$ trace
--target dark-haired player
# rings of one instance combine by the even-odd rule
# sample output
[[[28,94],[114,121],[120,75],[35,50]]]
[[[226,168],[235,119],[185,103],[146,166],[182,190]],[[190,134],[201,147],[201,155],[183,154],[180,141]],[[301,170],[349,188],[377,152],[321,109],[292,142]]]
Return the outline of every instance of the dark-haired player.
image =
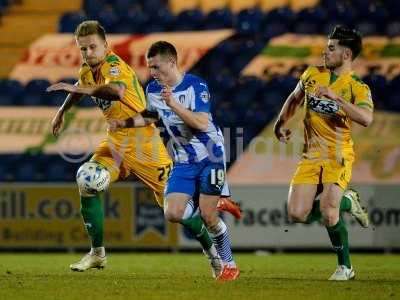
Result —
[[[362,47],[362,41],[361,36],[357,31],[337,25],[329,36],[326,48],[323,54],[324,66],[309,66],[302,75],[296,88],[289,96],[284,104],[274,127],[274,133],[279,140],[285,143],[289,140],[291,132],[286,128],[286,124],[299,108],[303,107],[305,113],[304,120],[304,145],[302,158],[291,182],[288,199],[288,213],[293,221],[303,223],[311,221],[322,215],[330,239],[338,258],[338,267],[328,280],[345,280],[354,279],[355,273],[350,261],[348,237],[348,233],[340,212],[345,211],[350,212],[364,228],[368,226],[368,215],[362,208],[359,202],[358,194],[352,190],[345,191],[351,178],[352,166],[354,160],[353,141],[351,137],[351,126],[353,121],[366,127],[370,125],[373,119],[373,104],[369,87],[360,80],[354,73],[352,69],[353,60],[360,54]],[[318,187],[322,188],[319,202],[314,201]]]

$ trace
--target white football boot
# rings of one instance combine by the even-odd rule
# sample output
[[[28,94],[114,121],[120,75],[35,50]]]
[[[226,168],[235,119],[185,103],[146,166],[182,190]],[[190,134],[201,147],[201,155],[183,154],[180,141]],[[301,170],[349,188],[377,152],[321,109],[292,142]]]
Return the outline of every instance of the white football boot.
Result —
[[[361,207],[360,198],[358,192],[352,189],[349,189],[344,192],[343,196],[347,198],[351,201],[351,208],[350,213],[354,216],[357,221],[363,228],[367,228],[369,225],[369,216],[366,208]]]
[[[88,253],[81,259],[81,260],[77,262],[70,265],[70,269],[73,271],[82,272],[91,268],[103,269],[106,265],[107,264],[107,260],[106,256],[102,257],[94,254]]]
[[[335,271],[330,277],[329,280],[332,281],[343,281],[350,280],[355,278],[355,272],[353,268],[349,268],[343,265],[339,265]]]

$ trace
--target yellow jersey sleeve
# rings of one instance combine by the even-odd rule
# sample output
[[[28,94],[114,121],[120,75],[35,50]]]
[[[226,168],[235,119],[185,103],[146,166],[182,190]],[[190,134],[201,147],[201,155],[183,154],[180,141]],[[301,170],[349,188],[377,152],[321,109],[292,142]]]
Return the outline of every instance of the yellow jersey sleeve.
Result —
[[[306,84],[307,82],[310,78],[317,70],[318,69],[314,66],[309,66],[303,73],[300,77],[299,84],[302,91],[305,91],[306,89]]]
[[[353,97],[353,103],[357,106],[365,108],[372,110],[374,109],[374,106],[372,98],[370,89],[367,84],[360,82],[357,81],[352,87]]]
[[[78,85],[87,85],[89,84],[88,79],[88,75],[90,72],[90,68],[86,65],[84,63],[79,70],[78,75]]]
[[[121,84],[125,86],[125,93],[124,97],[121,101],[124,105],[137,112],[141,112],[146,108],[146,103],[143,89],[140,84],[133,70],[124,62],[118,57],[114,55],[111,55],[106,58],[106,63],[104,63],[101,69],[101,73],[104,80],[104,84],[108,84],[112,83],[117,84]]]

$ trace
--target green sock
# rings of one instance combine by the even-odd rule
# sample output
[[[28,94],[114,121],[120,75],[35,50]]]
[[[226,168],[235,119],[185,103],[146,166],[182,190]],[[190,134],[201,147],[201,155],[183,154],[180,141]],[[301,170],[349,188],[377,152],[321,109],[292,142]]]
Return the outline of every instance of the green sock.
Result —
[[[103,231],[104,215],[101,201],[99,195],[89,197],[85,197],[81,196],[81,213],[83,217],[84,223],[91,241],[92,247],[99,247],[103,246]]]
[[[315,200],[311,211],[309,215],[307,217],[306,223],[311,223],[317,221],[321,221],[322,217],[320,210],[320,200]],[[341,199],[340,206],[340,213],[345,212],[350,212],[351,208],[351,202],[348,198],[343,196]]]
[[[340,206],[340,212],[350,212],[351,208],[351,200],[348,198],[343,196],[341,199]]]
[[[320,221],[322,218],[321,212],[320,209],[320,200],[315,200],[312,207],[311,211],[307,217],[306,223],[311,223],[316,221]]]
[[[181,224],[193,234],[193,235],[200,243],[205,250],[209,250],[213,244],[213,243],[210,237],[202,219],[199,215],[198,215],[191,218],[187,219],[181,221]]]
[[[330,227],[326,226],[328,234],[334,249],[337,254],[338,260],[338,265],[344,265],[351,269],[348,239],[348,235],[347,228],[341,216],[339,220],[336,225]]]

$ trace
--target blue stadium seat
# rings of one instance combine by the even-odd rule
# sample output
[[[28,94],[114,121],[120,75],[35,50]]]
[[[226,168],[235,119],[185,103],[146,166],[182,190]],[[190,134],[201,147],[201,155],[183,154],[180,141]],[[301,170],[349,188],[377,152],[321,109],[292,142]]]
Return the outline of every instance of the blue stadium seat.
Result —
[[[398,75],[397,76],[393,78],[389,84],[389,89],[390,91],[394,91],[395,90],[400,91],[400,74]]]
[[[387,90],[388,85],[385,77],[381,75],[377,74],[370,74],[364,77],[363,76],[363,81],[370,87],[373,100],[374,100],[375,107],[379,109],[384,109],[387,104],[388,92],[387,94],[388,88]]]
[[[15,96],[14,98],[12,95],[8,94],[0,94],[0,106],[10,106],[15,104],[14,101]]]
[[[395,36],[400,36],[400,21],[391,21],[393,22],[388,22],[384,31],[385,35],[389,37],[390,38],[397,37]]]
[[[166,9],[167,8],[166,3],[166,1],[162,0],[145,0],[147,1],[142,1],[143,10],[147,13],[151,15],[152,15],[158,12],[157,11]]]
[[[58,82],[63,82],[71,84],[75,84],[78,80],[77,78],[71,77],[65,77],[64,78],[60,78],[60,79],[56,81]]]
[[[377,35],[378,33],[378,28],[377,24],[369,21],[362,21],[358,23],[356,23],[354,27],[359,31],[360,31],[363,36],[368,36]]]
[[[26,84],[25,88],[25,92],[28,93],[41,93],[45,92],[46,88],[50,86],[50,82],[48,80],[44,79],[32,79]]]
[[[20,82],[16,80],[10,79],[1,79],[0,82],[0,93],[9,95],[13,97],[18,97],[24,93],[24,88]]]
[[[25,94],[18,98],[16,101],[19,105],[28,106],[35,106],[46,105],[46,95],[43,93],[25,93]]]
[[[45,178],[50,181],[63,181],[67,180],[69,173],[69,169],[67,165],[69,163],[65,162],[61,162],[59,163],[53,163],[46,166],[45,171]]]
[[[97,20],[101,23],[104,28],[106,32],[113,33],[115,33],[115,31],[113,30],[118,23],[119,19],[116,13],[111,9],[106,9],[108,10],[104,10],[98,13],[97,18]]]
[[[59,22],[59,27],[58,31],[63,33],[74,32],[77,26],[82,22],[90,18],[83,12],[69,12],[64,14],[63,14]],[[94,16],[90,15],[91,19]]]
[[[85,0],[84,3],[83,8],[87,15],[91,17],[91,18],[94,16],[99,14],[103,9],[106,3],[106,1],[104,0]]]
[[[80,107],[84,107],[86,108],[90,107],[94,107],[96,106],[92,99],[89,97],[84,97],[77,105]]]
[[[37,176],[36,176],[38,169],[34,160],[22,160],[14,167],[16,167],[15,172],[15,180],[18,181],[27,181],[25,182],[31,181],[35,181],[37,180]]]
[[[295,15],[291,9],[287,7],[281,7],[276,9],[272,10],[266,15],[264,19],[264,23],[275,23],[292,24],[295,19]]]
[[[204,16],[201,10],[197,9],[193,10],[187,10],[183,11],[179,14],[175,23],[173,27],[173,30],[182,31],[191,30],[195,30],[200,29],[203,24]]]
[[[243,10],[237,15],[235,23],[235,28],[237,33],[242,34],[254,34],[260,31],[263,19],[263,14],[259,9],[255,8],[251,9],[247,9]]]
[[[319,31],[321,27],[315,23],[314,22],[304,21],[300,21],[295,24],[293,32],[300,34],[317,34]]]
[[[233,21],[234,17],[231,11],[227,9],[218,9],[210,12],[206,17],[204,29],[213,30],[211,29],[230,28],[233,26]]]
[[[48,94],[46,98],[46,105],[51,106],[56,106],[58,107],[62,105],[67,96],[68,95],[64,92],[53,92],[49,94]]]
[[[285,33],[289,31],[287,24],[279,22],[267,22],[269,23],[264,23],[263,28],[263,34],[265,38],[271,38],[275,36],[278,36]]]

